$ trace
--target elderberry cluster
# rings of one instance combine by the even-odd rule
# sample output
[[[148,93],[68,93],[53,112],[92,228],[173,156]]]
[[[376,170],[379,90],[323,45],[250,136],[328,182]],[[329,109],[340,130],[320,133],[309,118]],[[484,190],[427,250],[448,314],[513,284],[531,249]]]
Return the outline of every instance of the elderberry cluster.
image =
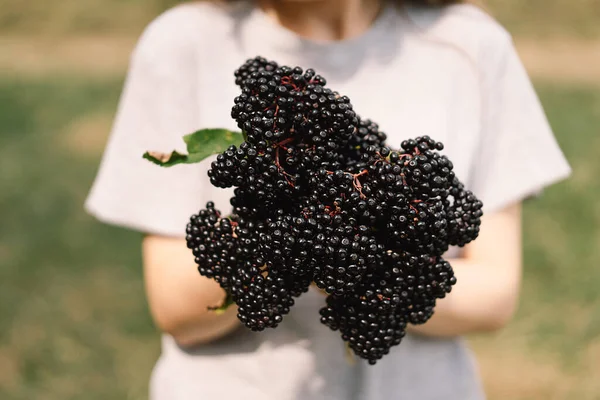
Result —
[[[218,282],[238,307],[238,318],[249,328],[256,331],[276,327],[294,304],[294,300],[313,284],[327,294],[325,305],[320,311],[322,323],[340,334],[354,353],[374,364],[403,339],[407,323],[423,324],[433,315],[436,300],[445,297],[456,282],[451,265],[441,257],[451,245],[463,246],[478,237],[482,204],[454,175],[452,162],[440,153],[444,145],[426,136],[404,141],[398,151],[386,146],[386,136],[375,123],[356,114],[349,98],[327,88],[325,79],[310,69],[292,68],[258,57],[248,61],[235,72],[235,81],[242,93],[235,98],[231,113],[244,135],[244,142],[218,155],[208,173],[212,184],[221,188],[235,187],[231,215],[225,217],[210,203],[189,221],[186,240],[195,257],[199,273]]]

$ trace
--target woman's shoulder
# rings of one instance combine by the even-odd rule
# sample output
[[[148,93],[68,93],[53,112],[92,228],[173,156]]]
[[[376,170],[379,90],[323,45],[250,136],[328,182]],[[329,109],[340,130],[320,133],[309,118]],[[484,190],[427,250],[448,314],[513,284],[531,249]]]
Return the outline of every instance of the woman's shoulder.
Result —
[[[512,37],[508,31],[488,13],[478,6],[471,4],[458,4],[444,7],[407,7],[407,14],[414,26],[419,37],[455,48],[464,55],[477,61],[503,53],[512,46]]]
[[[182,30],[209,28],[216,28],[225,24],[232,24],[236,17],[240,8],[225,4],[208,1],[197,1],[180,4],[167,10],[153,20],[145,30],[177,29]]]
[[[176,54],[198,48],[203,42],[214,42],[224,37],[234,28],[236,19],[239,18],[239,10],[229,6],[207,1],[197,1],[182,4],[174,7],[164,12],[147,25],[139,40],[134,53],[145,53],[149,55],[165,56],[171,54]]]

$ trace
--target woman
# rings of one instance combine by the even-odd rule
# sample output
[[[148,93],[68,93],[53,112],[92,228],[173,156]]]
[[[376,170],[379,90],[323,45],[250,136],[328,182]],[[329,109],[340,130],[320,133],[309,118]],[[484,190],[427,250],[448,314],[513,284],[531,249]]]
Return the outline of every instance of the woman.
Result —
[[[484,398],[475,366],[460,336],[468,333],[498,330],[510,320],[517,303],[521,266],[520,201],[568,175],[571,171],[556,143],[539,102],[506,31],[480,9],[470,5],[432,6],[423,1],[333,0],[264,0],[223,4],[207,2],[184,4],[169,11],[150,24],[135,49],[113,132],[86,209],[101,220],[144,232],[143,251],[147,294],[152,315],[163,333],[163,353],[153,372],[150,397],[157,400],[228,399],[452,399],[467,400]],[[350,97],[359,114],[377,121],[395,148],[406,138],[425,134],[443,142],[459,178],[484,201],[485,213],[480,238],[460,252],[453,250],[448,255],[459,279],[451,295],[439,303],[435,316],[425,325],[411,327],[403,343],[372,368],[365,363],[348,364],[339,335],[320,324],[318,313],[324,298],[315,290],[304,295],[278,328],[257,334],[240,328],[233,307],[220,316],[206,310],[222,301],[223,293],[217,284],[199,276],[183,237],[188,217],[209,200],[226,210],[231,192],[212,188],[205,173],[210,162],[162,170],[141,159],[143,151],[182,148],[181,136],[199,128],[216,127],[237,128],[228,113],[237,92],[231,72],[248,58],[260,55],[285,65],[311,67],[327,78],[330,87]]]

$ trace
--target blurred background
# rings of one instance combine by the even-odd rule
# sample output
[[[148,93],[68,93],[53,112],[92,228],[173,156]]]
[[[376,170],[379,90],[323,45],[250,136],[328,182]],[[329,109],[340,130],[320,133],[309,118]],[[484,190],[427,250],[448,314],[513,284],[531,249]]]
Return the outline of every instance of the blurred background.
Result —
[[[149,374],[159,353],[159,336],[151,323],[144,297],[138,234],[99,224],[83,212],[82,205],[95,173],[112,121],[131,50],[146,23],[177,0],[0,0],[0,258],[0,399],[146,399]],[[571,179],[548,189],[542,198],[528,201],[525,206],[525,275],[521,308],[515,321],[500,334],[470,338],[477,353],[490,399],[499,399],[600,399],[600,157],[600,0],[486,0],[484,6],[512,32],[521,55],[532,76],[559,141],[575,171]]]

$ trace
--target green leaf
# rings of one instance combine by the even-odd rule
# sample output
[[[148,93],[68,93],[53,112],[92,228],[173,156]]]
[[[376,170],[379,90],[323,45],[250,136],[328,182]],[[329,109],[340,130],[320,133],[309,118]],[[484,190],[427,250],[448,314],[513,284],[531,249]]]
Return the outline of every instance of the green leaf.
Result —
[[[202,154],[196,153],[188,155],[180,153],[174,151],[170,153],[152,152],[147,152],[143,154],[143,158],[152,162],[153,163],[163,167],[170,167],[179,164],[188,164],[197,163],[201,161],[205,158]]]
[[[233,132],[226,129],[203,129],[183,137],[184,142],[186,143],[188,153],[206,154],[204,158],[216,153],[220,153],[226,150],[230,145],[239,145],[244,140],[240,132]]]
[[[230,306],[234,304],[234,302],[230,294],[228,292],[223,302],[220,306],[216,307],[209,307],[209,310],[215,312],[215,314],[220,315],[226,312],[226,311],[229,307]]]
[[[163,167],[170,167],[179,164],[191,164],[200,162],[211,155],[221,153],[227,149],[230,145],[238,145],[244,140],[240,132],[234,132],[224,129],[204,129],[182,137],[185,143],[189,154],[183,154],[176,151],[169,153],[165,153],[153,151],[149,151],[143,154],[143,158]]]
[[[171,153],[151,152],[146,152],[143,154],[143,158],[152,162],[157,165],[166,167],[182,163],[187,163],[188,157],[187,155],[179,153],[176,150]]]

